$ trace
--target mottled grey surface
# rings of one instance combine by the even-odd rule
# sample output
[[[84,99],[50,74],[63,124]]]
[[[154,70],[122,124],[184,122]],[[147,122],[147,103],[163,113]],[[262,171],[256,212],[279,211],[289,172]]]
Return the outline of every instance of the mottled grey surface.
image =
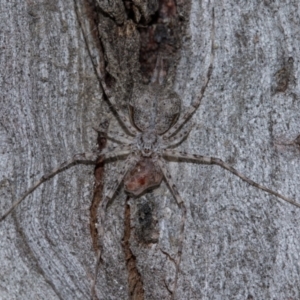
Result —
[[[215,7],[215,54],[213,74],[200,108],[192,119],[195,125],[188,139],[179,147],[193,153],[216,156],[231,164],[250,178],[300,202],[299,187],[300,150],[295,147],[279,145],[297,138],[300,131],[299,70],[299,17],[300,11],[298,1],[218,1],[212,2],[194,0],[192,6],[190,22],[183,44],[182,55],[177,75],[176,90],[182,99],[182,105],[188,106],[199,90],[208,66],[212,23],[211,10]],[[90,129],[101,121],[103,109],[99,87],[76,18],[73,1],[1,1],[1,43],[0,157],[0,212],[5,209],[45,172],[76,153],[90,150],[95,146],[96,134]],[[188,209],[183,252],[176,299],[300,299],[299,258],[300,248],[300,210],[250,186],[233,175],[218,167],[174,162],[168,164]],[[89,299],[95,264],[89,229],[89,211],[93,187],[93,166],[76,166],[60,174],[42,185],[17,208],[16,212],[0,224],[0,299]],[[137,242],[132,228],[132,249],[143,281],[146,299],[169,299],[171,292],[175,267],[172,258],[176,254],[181,214],[167,187],[163,185],[147,197],[154,203],[159,236],[157,244],[145,246]],[[122,246],[125,196],[121,190],[108,209],[104,251],[97,284],[98,299],[128,299],[127,274]],[[139,204],[147,200],[131,200],[133,226],[139,221],[136,212]],[[107,180],[113,177],[122,162],[116,162],[107,167]],[[279,74],[290,74],[287,89],[278,84]]]
[[[42,175],[60,163],[70,158],[76,153],[87,151],[94,147],[96,135],[90,126],[97,124],[101,109],[101,92],[98,87],[76,18],[73,1],[1,1],[1,27],[1,110],[0,115],[1,131],[1,212],[9,207],[13,199],[17,198]],[[15,213],[0,224],[0,254],[1,267],[0,276],[0,299],[90,299],[90,283],[93,276],[95,259],[89,231],[89,207],[91,202],[93,183],[93,166],[76,166],[60,174],[41,186],[19,206]]]

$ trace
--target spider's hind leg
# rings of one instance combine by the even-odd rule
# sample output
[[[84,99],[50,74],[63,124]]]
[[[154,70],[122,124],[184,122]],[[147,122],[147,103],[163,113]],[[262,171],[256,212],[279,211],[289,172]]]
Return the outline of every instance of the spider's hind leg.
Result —
[[[116,178],[108,188],[106,195],[100,206],[100,223],[98,227],[99,237],[101,242],[104,234],[105,218],[105,214],[107,206],[109,202],[113,197],[116,191],[120,185],[128,171],[133,168],[135,164],[136,164],[138,159],[133,155],[129,155],[131,156],[128,156],[122,168],[117,175]]]
[[[97,253],[96,265],[95,276],[92,285],[92,291],[95,291],[95,287],[96,285],[98,272],[100,264],[101,256],[102,256],[103,244],[104,232],[106,217],[106,209],[109,202],[113,197],[125,176],[130,169],[137,163],[137,158],[133,155],[129,155],[131,156],[128,156],[122,168],[118,174],[117,173],[117,177],[108,188],[108,190],[105,197],[101,203],[100,206],[100,221],[98,226],[97,227],[99,235],[98,236],[100,242],[99,245],[99,249]]]
[[[109,202],[113,197],[116,191],[127,173],[130,169],[132,169],[137,162],[138,158],[133,155],[129,155],[125,161],[123,166],[122,168],[117,175],[115,180],[113,181],[111,185],[108,186],[108,190],[104,199],[101,203],[100,208],[100,217],[101,221],[99,227],[100,236],[104,234],[105,217],[105,213],[107,206]]]

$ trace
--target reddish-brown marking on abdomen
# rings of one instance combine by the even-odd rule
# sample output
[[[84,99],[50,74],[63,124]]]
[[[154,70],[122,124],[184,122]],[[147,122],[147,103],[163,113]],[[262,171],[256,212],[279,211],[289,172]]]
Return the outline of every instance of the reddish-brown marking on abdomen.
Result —
[[[138,179],[139,184],[141,185],[145,185],[146,181],[145,175],[144,177]]]
[[[133,169],[128,172],[124,179],[124,183],[125,191],[136,196],[141,194],[148,189],[155,186],[159,185],[162,181],[163,175],[160,169],[155,166],[151,158],[144,157],[139,161]]]

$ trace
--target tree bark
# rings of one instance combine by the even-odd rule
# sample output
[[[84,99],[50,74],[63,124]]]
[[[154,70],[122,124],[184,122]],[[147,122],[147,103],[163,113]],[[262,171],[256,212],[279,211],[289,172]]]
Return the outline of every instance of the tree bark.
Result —
[[[103,253],[99,267],[96,289],[97,299],[235,299],[300,299],[300,210],[249,185],[220,167],[173,161],[168,163],[174,180],[187,208],[182,255],[176,291],[174,287],[175,260],[178,249],[181,212],[166,184],[137,199],[128,199],[121,187],[108,208]],[[187,152],[218,157],[227,162],[252,179],[299,202],[300,160],[298,143],[300,112],[299,89],[300,9],[297,1],[259,1],[243,2],[229,1],[215,2],[192,0],[184,34],[173,88],[179,94],[183,106],[188,107],[200,91],[209,63],[212,28],[212,8],[215,15],[215,31],[213,72],[200,107],[192,119],[195,125],[188,138],[178,148]],[[51,1],[1,1],[1,33],[0,172],[0,215],[42,175],[74,155],[95,148],[97,136],[92,128],[109,117],[114,126],[119,126],[103,97],[90,55],[98,46],[88,39],[90,53],[87,49],[79,22],[89,22],[90,18],[84,1],[63,0]],[[15,211],[0,224],[0,299],[91,299],[96,265],[96,255],[90,231],[90,209],[94,186],[93,165],[77,165],[62,172],[42,185],[23,201]],[[113,161],[105,165],[105,185],[113,180],[123,162]]]

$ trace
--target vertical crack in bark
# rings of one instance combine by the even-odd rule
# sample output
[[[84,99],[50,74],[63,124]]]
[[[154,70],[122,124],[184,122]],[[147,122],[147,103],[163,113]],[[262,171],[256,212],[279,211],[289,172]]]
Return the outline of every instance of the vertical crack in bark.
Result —
[[[124,227],[123,248],[125,255],[126,263],[128,274],[129,296],[131,300],[144,300],[144,296],[143,281],[140,273],[137,268],[136,262],[136,258],[132,252],[130,248],[130,238],[131,234],[130,217],[130,205],[128,204],[129,196],[127,196],[125,209],[124,216]]]
[[[100,204],[103,199],[104,175],[105,170],[104,167],[104,157],[100,156],[95,167],[94,171],[95,181],[93,197],[92,202],[90,209],[90,229],[93,247],[94,250],[97,256],[97,259],[95,269],[95,276],[94,281],[92,285],[91,291],[93,300],[98,300],[96,292],[96,288],[97,276],[101,257],[100,256],[101,250],[101,246],[98,241],[99,241],[99,236],[97,228],[98,219],[97,214],[98,208]],[[102,132],[98,132],[97,142],[99,150],[103,150],[106,146],[107,142],[107,137],[106,130]],[[103,124],[105,125],[100,127],[108,129],[108,123],[106,120]]]
[[[137,27],[140,34],[140,69],[144,79],[148,78],[148,81],[151,77],[156,76],[161,77],[161,82],[165,79],[175,65],[178,58],[178,49],[180,49],[181,38],[181,28],[182,30],[181,21],[182,21],[178,15],[176,2],[173,0],[159,0],[158,10],[156,12],[149,21],[147,25],[139,26]],[[155,75],[156,72],[161,74]]]
[[[93,197],[92,202],[90,209],[90,229],[92,240],[94,251],[96,252],[99,250],[98,237],[97,222],[98,224],[97,214],[98,208],[100,203],[101,203],[103,192],[104,167],[104,161],[103,156],[100,156],[95,167],[94,171],[95,181]],[[99,150],[101,151],[105,148],[107,141],[106,133],[104,132],[99,132],[98,135],[97,141]]]

